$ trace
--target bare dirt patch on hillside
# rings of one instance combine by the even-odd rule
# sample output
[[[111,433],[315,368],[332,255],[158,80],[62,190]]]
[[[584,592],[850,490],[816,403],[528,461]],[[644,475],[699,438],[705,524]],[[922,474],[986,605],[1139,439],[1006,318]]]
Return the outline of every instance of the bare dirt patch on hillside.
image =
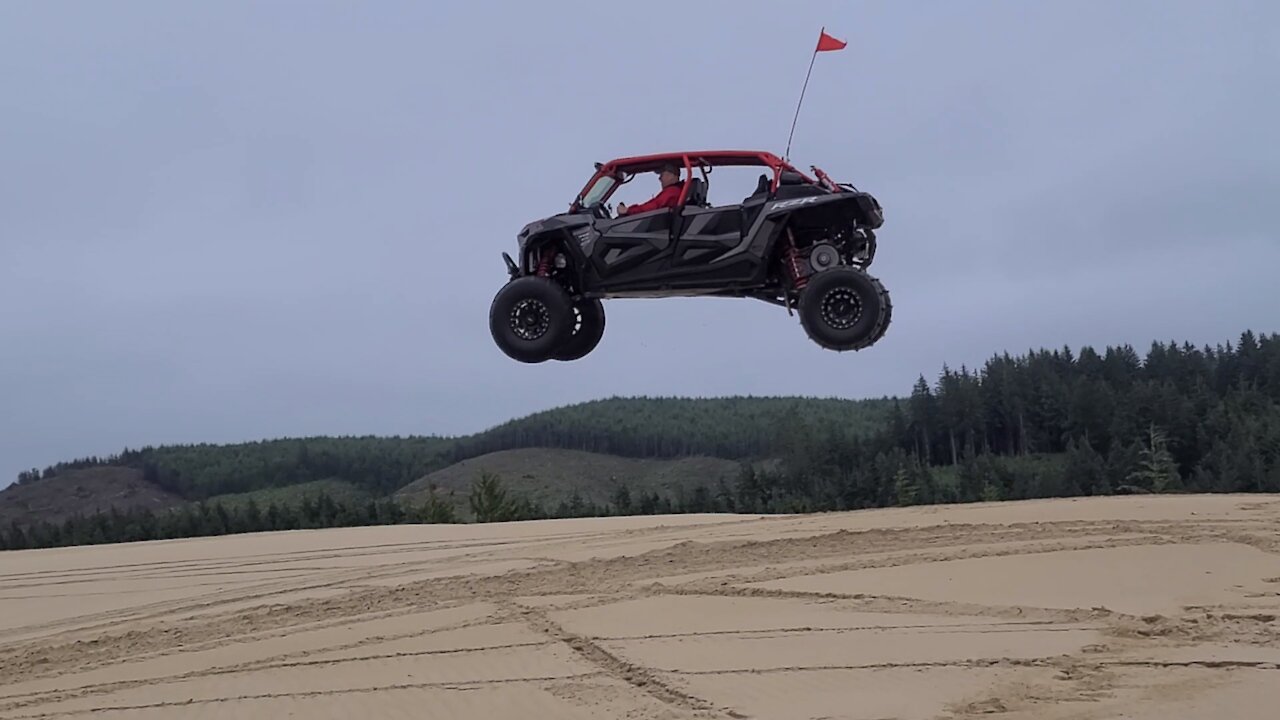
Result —
[[[73,516],[90,516],[99,511],[106,513],[113,507],[122,512],[147,508],[156,512],[186,504],[184,499],[144,480],[142,471],[130,468],[109,466],[66,471],[51,477],[20,485],[14,484],[0,491],[0,527],[8,527],[14,522],[23,527],[44,520],[56,525]]]
[[[433,486],[442,498],[452,500],[464,517],[470,516],[467,501],[473,483],[484,472],[496,474],[512,492],[553,509],[560,503],[568,501],[576,493],[584,502],[602,505],[612,502],[618,488],[625,485],[634,503],[638,505],[642,495],[656,492],[661,496],[681,497],[691,495],[698,484],[713,492],[722,480],[731,487],[740,470],[740,462],[710,457],[685,457],[674,459],[631,458],[614,455],[553,448],[521,448],[491,453],[464,460],[432,473],[398,490],[394,496],[413,505],[424,501]]]

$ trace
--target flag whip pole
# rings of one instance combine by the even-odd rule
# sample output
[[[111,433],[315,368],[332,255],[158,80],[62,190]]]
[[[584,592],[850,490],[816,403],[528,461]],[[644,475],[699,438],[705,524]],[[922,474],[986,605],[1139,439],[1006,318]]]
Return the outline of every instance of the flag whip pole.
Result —
[[[796,110],[784,155],[784,160],[789,161],[789,153],[800,109],[814,64],[818,50],[818,46],[815,46],[799,99]],[[825,25],[821,30],[825,33]]]

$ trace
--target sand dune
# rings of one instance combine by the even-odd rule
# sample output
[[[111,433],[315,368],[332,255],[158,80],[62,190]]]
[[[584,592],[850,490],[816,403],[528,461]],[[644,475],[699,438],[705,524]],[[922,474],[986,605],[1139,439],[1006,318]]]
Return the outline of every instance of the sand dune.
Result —
[[[771,517],[714,515],[574,520],[513,524],[355,528],[0,554],[0,720],[23,718],[544,718],[794,718],[863,720],[952,718],[1189,720],[1274,718],[1280,701],[1280,496],[1188,496],[1078,499]]]

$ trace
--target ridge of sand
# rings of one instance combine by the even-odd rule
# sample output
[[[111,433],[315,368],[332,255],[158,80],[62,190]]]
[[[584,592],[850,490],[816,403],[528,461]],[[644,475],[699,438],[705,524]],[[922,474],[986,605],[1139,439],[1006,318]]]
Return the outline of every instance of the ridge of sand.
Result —
[[[709,515],[565,520],[512,524],[356,528],[0,553],[0,718],[332,717],[639,718],[794,718],[863,720],[956,718],[1197,720],[1210,714],[1242,720],[1273,718],[1280,694],[1280,496],[1212,496],[1098,498],[941,506],[795,516]]]

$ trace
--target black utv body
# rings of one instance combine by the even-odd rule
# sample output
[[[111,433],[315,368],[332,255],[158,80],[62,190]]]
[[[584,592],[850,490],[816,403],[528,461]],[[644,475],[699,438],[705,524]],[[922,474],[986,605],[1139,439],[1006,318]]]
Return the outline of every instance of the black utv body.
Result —
[[[503,253],[510,279],[492,301],[489,326],[496,345],[511,358],[528,363],[582,358],[597,346],[605,326],[602,299],[706,296],[756,298],[796,311],[808,336],[822,347],[839,351],[864,349],[881,339],[891,322],[891,302],[882,284],[865,271],[876,255],[876,231],[883,223],[882,208],[872,195],[833,181],[815,166],[812,179],[771,153],[760,151],[714,151],[662,154],[619,159],[596,165],[596,172],[566,212],[527,224],[519,233],[516,257]],[[614,218],[606,203],[612,192],[638,174],[674,164],[687,171],[677,206]],[[756,192],[737,204],[712,207],[706,203],[707,175],[712,167],[757,165],[772,171],[761,175]]]

